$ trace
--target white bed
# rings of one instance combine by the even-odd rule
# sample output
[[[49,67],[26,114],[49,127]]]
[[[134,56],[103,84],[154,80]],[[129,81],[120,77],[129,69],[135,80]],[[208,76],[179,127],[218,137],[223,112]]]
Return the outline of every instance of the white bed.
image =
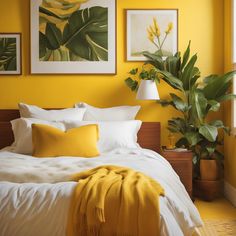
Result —
[[[31,156],[14,153],[14,148],[6,148],[0,152],[0,236],[54,236],[58,235],[62,236],[66,235],[66,230],[67,214],[73,190],[77,183],[73,182],[67,182],[72,174],[93,168],[102,165],[112,164],[113,165],[126,166],[142,172],[158,181],[165,188],[165,197],[160,197],[161,232],[161,236],[184,236],[192,235],[194,228],[203,225],[198,212],[181,182],[179,178],[167,161],[156,152],[146,149],[139,148],[133,149],[116,149],[95,158],[64,157],[52,158],[35,158]]]

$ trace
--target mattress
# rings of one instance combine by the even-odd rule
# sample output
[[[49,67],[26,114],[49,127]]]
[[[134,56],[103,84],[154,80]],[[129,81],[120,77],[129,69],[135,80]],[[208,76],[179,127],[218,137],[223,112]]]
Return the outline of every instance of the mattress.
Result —
[[[151,150],[139,148],[135,149],[116,149],[93,158],[73,157],[43,158],[35,158],[31,156],[18,154],[9,149],[0,150],[0,236],[26,236],[30,235],[39,236],[62,236],[66,235],[66,231],[67,215],[73,191],[77,183],[68,180],[73,174],[102,165],[112,165],[125,166],[142,172],[159,182],[165,188],[165,196],[160,198],[160,222],[162,236],[185,236],[192,235],[196,227],[202,226],[202,221],[198,212],[181,182],[178,176],[167,161],[159,154]]]

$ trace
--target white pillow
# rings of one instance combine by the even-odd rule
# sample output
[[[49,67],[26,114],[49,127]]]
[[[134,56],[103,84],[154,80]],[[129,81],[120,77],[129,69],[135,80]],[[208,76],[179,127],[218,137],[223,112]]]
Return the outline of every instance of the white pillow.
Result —
[[[63,123],[57,122],[48,121],[35,119],[33,118],[20,118],[18,119],[12,120],[11,123],[15,141],[14,144],[14,150],[16,153],[25,154],[32,154],[33,150],[32,139],[32,129],[31,125],[35,123],[36,124],[43,124],[52,126],[62,130],[65,131],[65,127]]]
[[[69,129],[82,126],[84,125],[93,124],[98,124],[99,128],[99,136],[98,147],[101,153],[103,153],[112,150],[116,148],[136,148],[140,147],[138,143],[137,142],[137,134],[141,126],[142,122],[138,120],[130,120],[128,121],[85,121],[75,122],[71,121],[71,122],[67,121],[63,122],[65,125],[66,129]]]
[[[28,105],[23,103],[19,103],[18,105],[20,113],[20,116],[24,118],[33,118],[42,120],[53,121],[61,121],[68,120],[79,121],[83,120],[83,118],[86,108],[70,108],[58,110],[46,110],[36,106],[32,105]]]
[[[84,114],[83,120],[88,121],[119,121],[124,120],[122,121],[129,120],[134,120],[140,108],[140,106],[119,106],[107,108],[100,108],[94,107],[85,103],[79,103],[74,105],[77,107],[81,108],[84,107],[86,108],[85,116]]]

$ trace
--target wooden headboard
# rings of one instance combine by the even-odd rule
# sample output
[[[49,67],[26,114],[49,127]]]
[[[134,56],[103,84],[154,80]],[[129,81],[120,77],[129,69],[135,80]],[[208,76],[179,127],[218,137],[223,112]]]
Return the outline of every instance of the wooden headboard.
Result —
[[[160,133],[161,131],[159,122],[143,122],[140,130],[138,134],[138,141],[141,147],[153,150],[157,152],[160,152]],[[14,137],[12,131],[10,121],[12,120],[20,117],[19,112],[19,110],[13,109],[0,109],[0,148],[2,148],[10,145],[14,141]]]

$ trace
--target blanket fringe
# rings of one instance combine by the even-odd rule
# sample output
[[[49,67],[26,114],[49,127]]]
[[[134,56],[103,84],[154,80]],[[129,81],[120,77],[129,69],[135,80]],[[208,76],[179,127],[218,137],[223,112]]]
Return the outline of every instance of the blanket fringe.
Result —
[[[103,209],[96,207],[95,210],[95,214],[98,218],[98,220],[102,223],[106,222],[105,221],[105,216],[104,209]]]

